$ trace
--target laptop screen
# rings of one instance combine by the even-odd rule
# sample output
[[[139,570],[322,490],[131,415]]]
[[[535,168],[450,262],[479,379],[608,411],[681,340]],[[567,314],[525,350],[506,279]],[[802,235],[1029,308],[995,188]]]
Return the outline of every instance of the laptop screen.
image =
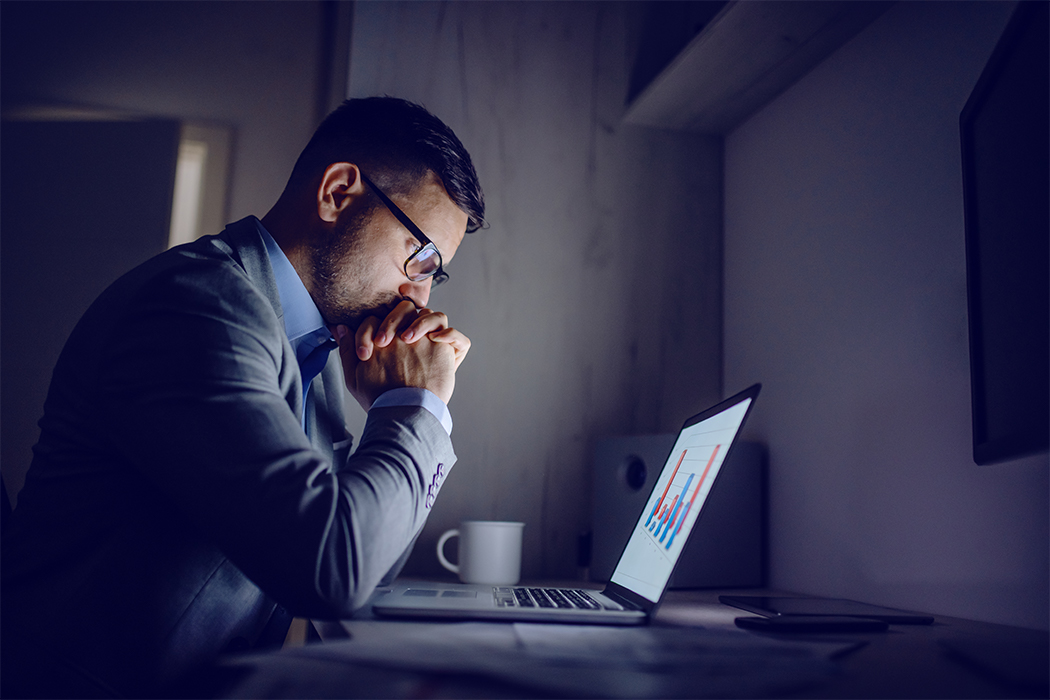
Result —
[[[727,453],[741,426],[755,394],[749,389],[719,406],[687,421],[678,438],[611,578],[611,582],[627,588],[654,603],[658,602],[691,531],[697,520]]]

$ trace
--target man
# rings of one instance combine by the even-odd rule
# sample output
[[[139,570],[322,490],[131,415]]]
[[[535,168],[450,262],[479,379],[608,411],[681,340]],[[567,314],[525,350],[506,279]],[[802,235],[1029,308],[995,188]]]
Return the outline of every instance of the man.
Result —
[[[322,124],[300,157],[280,200],[261,221],[249,216],[215,235],[161,254],[121,278],[98,298],[71,334],[55,369],[32,465],[3,544],[3,695],[151,695],[222,653],[281,642],[290,615],[329,618],[351,615],[383,578],[399,571],[453,462],[447,402],[470,341],[426,303],[465,234],[483,225],[484,201],[470,157],[450,129],[419,106],[390,97],[347,101]],[[342,412],[343,384],[369,413],[363,434],[353,455]]]

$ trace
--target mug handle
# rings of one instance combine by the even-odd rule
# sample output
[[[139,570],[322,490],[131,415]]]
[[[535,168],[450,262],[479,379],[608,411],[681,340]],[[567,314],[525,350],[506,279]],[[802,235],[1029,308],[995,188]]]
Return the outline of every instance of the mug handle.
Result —
[[[454,528],[447,531],[441,535],[437,543],[437,556],[442,566],[453,573],[459,573],[459,566],[448,561],[444,554],[444,545],[451,537],[458,537],[460,533],[459,529]]]

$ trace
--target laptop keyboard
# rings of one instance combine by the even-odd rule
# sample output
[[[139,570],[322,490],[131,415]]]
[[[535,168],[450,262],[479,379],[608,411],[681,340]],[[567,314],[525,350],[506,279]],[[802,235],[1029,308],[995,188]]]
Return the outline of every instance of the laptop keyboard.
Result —
[[[527,587],[496,587],[494,591],[497,604],[502,607],[527,607],[550,608],[590,609],[596,610],[602,608],[584,590],[574,589]]]

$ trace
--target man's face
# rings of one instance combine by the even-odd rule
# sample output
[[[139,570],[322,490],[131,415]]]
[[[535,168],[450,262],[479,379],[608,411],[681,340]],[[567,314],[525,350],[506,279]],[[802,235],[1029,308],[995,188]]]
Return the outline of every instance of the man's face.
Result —
[[[343,212],[330,239],[314,249],[312,258],[314,298],[327,325],[345,324],[354,330],[368,315],[383,319],[402,299],[409,298],[419,309],[427,305],[431,286],[431,279],[414,282],[408,279],[404,270],[405,261],[421,244],[380,201],[374,200],[375,205],[366,210],[354,208]],[[390,198],[433,241],[446,265],[451,261],[463,238],[468,216],[452,202],[438,178],[432,174],[410,195],[391,194]]]

